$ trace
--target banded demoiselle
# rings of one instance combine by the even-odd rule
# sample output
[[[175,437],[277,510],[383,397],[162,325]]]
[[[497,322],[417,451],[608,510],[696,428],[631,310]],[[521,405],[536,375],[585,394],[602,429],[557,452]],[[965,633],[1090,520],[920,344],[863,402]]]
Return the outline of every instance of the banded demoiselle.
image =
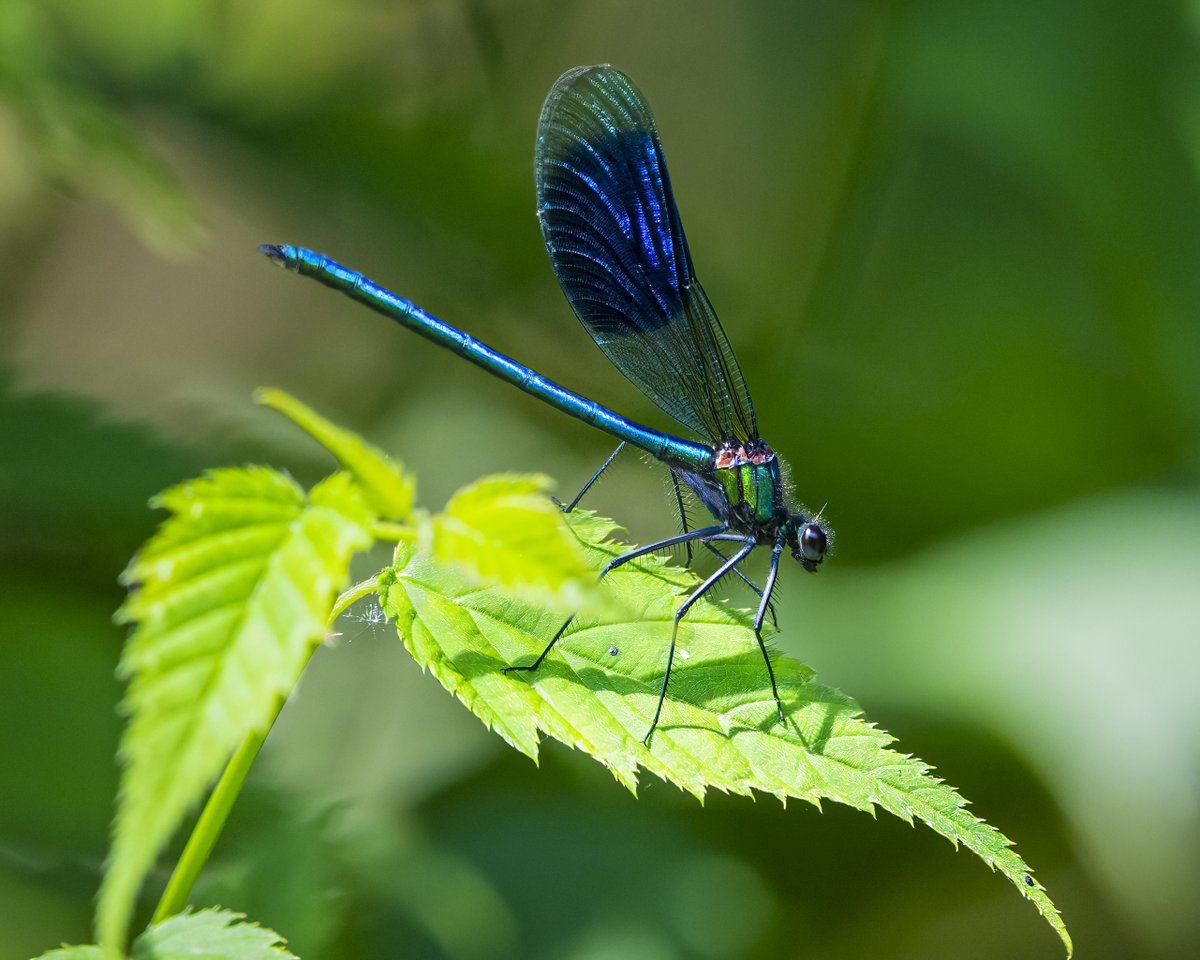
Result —
[[[832,535],[825,523],[792,503],[778,456],[759,434],[754,408],[732,348],[696,275],[672,191],[657,126],[645,98],[625,74],[607,65],[571,69],[555,82],[540,113],[535,154],[537,213],[553,269],[577,317],[610,361],[657,406],[702,440],[686,439],[638,424],[566,389],[426,313],[421,308],[322,255],[294,246],[263,245],[261,251],[282,265],[335,288],[558,409],[618,438],[619,446],[565,509],[571,510],[627,443],[638,447],[669,467],[685,531],[620,555],[604,568],[601,577],[633,559],[680,544],[701,543],[719,556],[721,565],[692,591],[675,612],[672,636],[655,713],[643,741],[648,743],[660,719],[675,655],[679,622],[699,599],[731,571],[745,579],[738,568],[759,545],[771,548],[769,569],[753,623],[781,722],[785,719],[771,661],[761,633],[784,549],[807,571],[816,572],[829,550]],[[683,483],[707,509],[715,522],[689,531],[679,485]],[[536,671],[572,622],[568,618],[532,664],[506,667],[505,671]]]

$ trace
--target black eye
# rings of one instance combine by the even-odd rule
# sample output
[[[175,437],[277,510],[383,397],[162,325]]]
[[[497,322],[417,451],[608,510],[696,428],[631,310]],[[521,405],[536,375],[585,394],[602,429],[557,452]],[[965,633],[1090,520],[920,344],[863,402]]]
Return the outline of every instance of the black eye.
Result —
[[[800,550],[804,559],[814,563],[819,563],[823,558],[827,549],[828,543],[825,531],[816,524],[809,523],[802,529],[799,539]]]

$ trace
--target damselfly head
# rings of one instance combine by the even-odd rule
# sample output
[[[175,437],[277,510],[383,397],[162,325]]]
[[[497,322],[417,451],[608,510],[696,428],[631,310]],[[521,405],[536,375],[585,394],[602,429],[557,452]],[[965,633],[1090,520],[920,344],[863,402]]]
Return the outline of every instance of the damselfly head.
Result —
[[[796,525],[795,539],[791,544],[793,556],[805,570],[815,573],[828,552],[832,538],[832,534],[819,518],[808,520],[797,514],[794,518]]]

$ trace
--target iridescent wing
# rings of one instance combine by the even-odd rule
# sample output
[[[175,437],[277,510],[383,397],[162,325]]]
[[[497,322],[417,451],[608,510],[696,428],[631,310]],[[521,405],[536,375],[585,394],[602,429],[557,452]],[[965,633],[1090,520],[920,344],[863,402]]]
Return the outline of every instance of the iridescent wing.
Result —
[[[621,373],[675,420],[711,440],[747,441],[759,437],[753,406],[735,357],[710,302],[696,278],[675,202],[655,121],[643,96],[624,74],[608,65],[572,69],[558,79],[544,104],[539,123],[535,156],[538,215],[554,270],[573,309],[589,333]]]

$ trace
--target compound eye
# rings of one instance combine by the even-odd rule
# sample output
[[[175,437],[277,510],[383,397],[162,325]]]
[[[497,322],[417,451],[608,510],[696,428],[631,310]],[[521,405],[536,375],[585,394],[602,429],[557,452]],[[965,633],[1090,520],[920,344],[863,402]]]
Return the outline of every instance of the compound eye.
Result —
[[[820,563],[826,552],[828,545],[828,539],[824,530],[815,523],[808,523],[802,528],[799,538],[799,546],[803,559],[815,564]]]

